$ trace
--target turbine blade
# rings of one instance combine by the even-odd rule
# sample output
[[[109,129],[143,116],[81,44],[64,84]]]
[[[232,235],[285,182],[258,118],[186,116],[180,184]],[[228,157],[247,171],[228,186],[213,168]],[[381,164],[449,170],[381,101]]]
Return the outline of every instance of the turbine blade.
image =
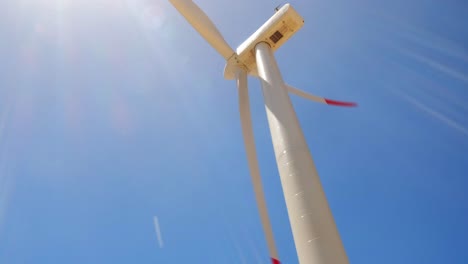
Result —
[[[179,11],[198,33],[215,49],[227,60],[234,54],[233,50],[227,43],[212,21],[210,19],[193,1],[189,0],[169,0],[174,7]]]
[[[333,100],[316,96],[286,84],[286,85],[288,92],[289,92],[309,100],[329,105],[351,107],[357,106],[357,104],[353,102],[349,102]]]
[[[254,189],[257,204],[260,216],[262,227],[266,238],[271,260],[273,264],[280,264],[272,230],[265,199],[258,163],[254,139],[249,102],[249,98],[247,80],[247,73],[243,70],[239,68],[236,75],[239,98],[239,109],[240,113],[242,130],[249,168]]]

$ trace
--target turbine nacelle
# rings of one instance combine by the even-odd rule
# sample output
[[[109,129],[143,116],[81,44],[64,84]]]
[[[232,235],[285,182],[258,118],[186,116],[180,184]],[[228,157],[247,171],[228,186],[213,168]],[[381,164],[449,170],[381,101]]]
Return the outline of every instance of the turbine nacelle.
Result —
[[[236,68],[241,67],[245,69],[251,75],[257,76],[257,68],[255,56],[255,46],[262,41],[268,43],[273,51],[275,51],[290,39],[304,24],[304,20],[290,4],[285,4],[253,34],[236,49],[236,53],[228,59],[225,67],[224,74],[224,79],[235,79]]]

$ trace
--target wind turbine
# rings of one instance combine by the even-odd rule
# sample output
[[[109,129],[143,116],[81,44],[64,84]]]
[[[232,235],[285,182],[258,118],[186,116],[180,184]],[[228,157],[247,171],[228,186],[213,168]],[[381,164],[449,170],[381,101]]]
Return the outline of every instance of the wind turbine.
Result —
[[[354,106],[354,103],[337,101],[319,97],[285,84],[274,56],[274,52],[302,27],[304,22],[303,18],[288,4],[276,9],[275,14],[268,20],[252,35],[234,51],[228,44],[209,17],[191,0],[169,0],[193,27],[226,61],[224,75],[225,79],[235,79],[237,83],[239,99],[240,115],[247,158],[257,204],[272,263],[279,264],[279,258],[273,235],[263,191],[254,140],[249,104],[247,76],[251,75],[260,78],[272,140],[289,218],[299,262],[303,264],[345,264],[349,263],[313,161],[298,120],[289,97],[289,92],[313,101],[330,105],[345,106]]]

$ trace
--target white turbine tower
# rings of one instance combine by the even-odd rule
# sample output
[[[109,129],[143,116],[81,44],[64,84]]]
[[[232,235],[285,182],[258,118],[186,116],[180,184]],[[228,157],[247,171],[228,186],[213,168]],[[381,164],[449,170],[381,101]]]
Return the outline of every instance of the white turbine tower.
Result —
[[[227,60],[224,75],[225,79],[236,79],[238,88],[241,123],[248,162],[259,212],[271,259],[273,264],[280,264],[266,205],[256,153],[250,113],[247,80],[247,74],[257,77],[261,80],[266,110],[283,191],[299,262],[303,264],[345,264],[349,263],[310,153],[288,94],[290,92],[310,100],[331,105],[352,106],[356,104],[331,100],[309,94],[284,83],[273,53],[301,28],[304,22],[302,17],[288,4],[278,9],[276,13],[250,37],[234,51],[226,42],[214,24],[202,10],[192,0],[169,0],[172,4],[207,42]]]

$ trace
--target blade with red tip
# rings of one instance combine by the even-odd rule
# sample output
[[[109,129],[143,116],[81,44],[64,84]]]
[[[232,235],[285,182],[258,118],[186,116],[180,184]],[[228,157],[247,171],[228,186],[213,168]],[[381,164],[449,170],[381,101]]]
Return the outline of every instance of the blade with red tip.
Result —
[[[239,107],[242,131],[243,135],[247,158],[249,168],[253,185],[256,200],[261,222],[271,259],[273,264],[279,264],[278,255],[274,239],[272,228],[268,214],[264,193],[262,185],[260,173],[256,151],[251,116],[249,102],[249,98],[247,80],[247,73],[243,70],[239,68],[236,75],[239,98]]]
[[[353,102],[350,102],[338,101],[324,98],[325,102],[329,105],[340,106],[349,107],[353,107],[357,106],[357,104]]]
[[[357,106],[357,104],[353,102],[349,102],[333,100],[313,95],[301,90],[286,84],[286,85],[288,92],[289,92],[309,100],[329,105],[347,107],[353,107]]]

